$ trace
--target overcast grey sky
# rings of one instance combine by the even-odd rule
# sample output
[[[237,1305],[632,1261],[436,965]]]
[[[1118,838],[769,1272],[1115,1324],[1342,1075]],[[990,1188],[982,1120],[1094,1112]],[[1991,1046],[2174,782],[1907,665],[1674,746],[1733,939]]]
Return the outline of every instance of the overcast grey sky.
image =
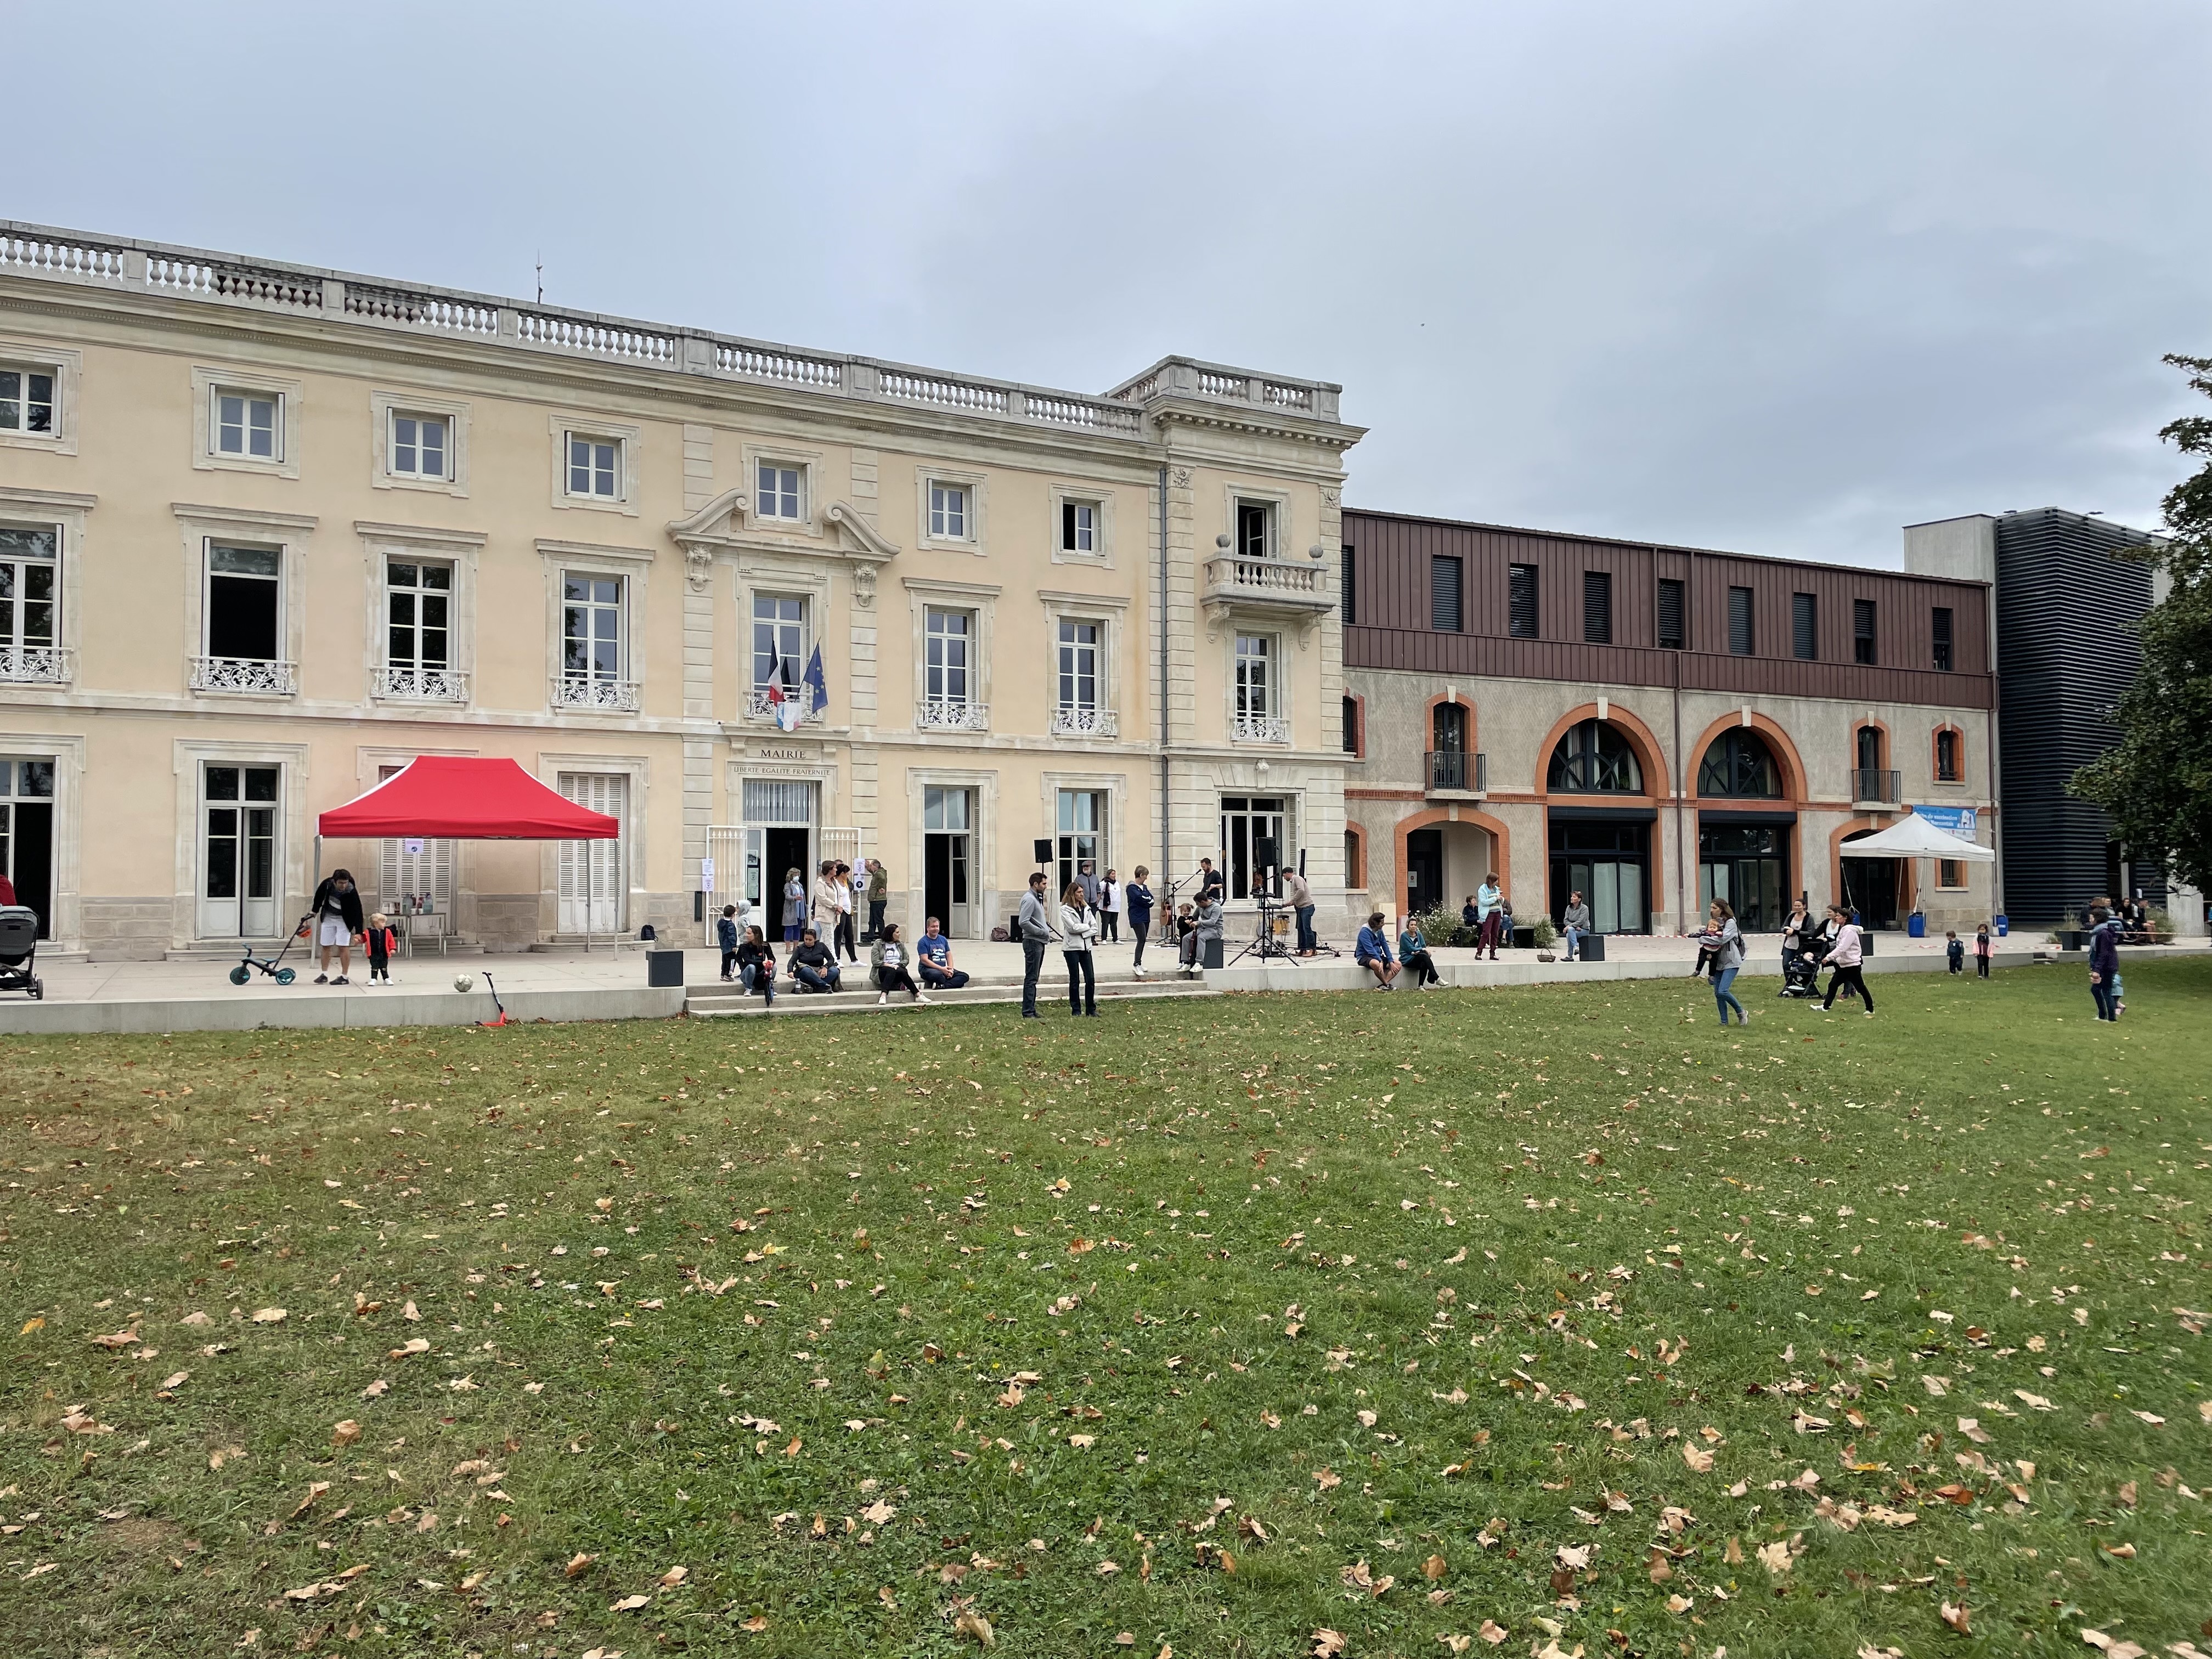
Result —
[[[9,58],[56,72],[40,106],[13,100],[0,216],[523,295],[542,249],[549,301],[1095,392],[1170,351],[1342,381],[1346,416],[1373,429],[1350,457],[1354,504],[1785,555],[1894,562],[1902,523],[2052,502],[2148,525],[2179,465],[2152,434],[2185,404],[2162,351],[2212,355],[2212,8],[2200,0],[1977,0],[1977,3],[1595,0],[1431,5],[592,4],[140,5],[0,0]]]

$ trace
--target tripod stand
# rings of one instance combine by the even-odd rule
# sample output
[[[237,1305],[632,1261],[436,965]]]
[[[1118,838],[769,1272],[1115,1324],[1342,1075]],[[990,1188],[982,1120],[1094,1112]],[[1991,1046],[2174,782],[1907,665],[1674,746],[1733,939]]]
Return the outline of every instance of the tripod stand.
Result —
[[[1263,960],[1279,959],[1296,966],[1301,963],[1295,950],[1278,935],[1278,927],[1285,921],[1282,905],[1263,895],[1259,897],[1258,921],[1254,937],[1229,963],[1231,967],[1249,955],[1256,955]]]

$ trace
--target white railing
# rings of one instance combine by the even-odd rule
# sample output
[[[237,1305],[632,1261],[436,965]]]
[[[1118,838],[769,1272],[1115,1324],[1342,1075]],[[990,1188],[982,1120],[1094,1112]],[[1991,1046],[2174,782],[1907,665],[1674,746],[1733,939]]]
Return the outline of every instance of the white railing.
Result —
[[[881,395],[887,398],[1002,415],[1007,412],[1009,399],[1006,388],[975,382],[883,369],[877,375]]]
[[[191,687],[194,691],[270,695],[292,695],[297,692],[297,664],[289,661],[203,656],[191,657]]]
[[[1065,735],[1111,738],[1119,734],[1117,713],[1111,709],[1062,706],[1054,708],[1051,729],[1054,735]]]
[[[1142,416],[1137,410],[1122,408],[1111,404],[1048,397],[1034,392],[1026,396],[1026,411],[1030,418],[1047,423],[1121,433],[1135,433],[1141,428]]]
[[[559,676],[551,681],[551,702],[556,708],[605,712],[635,713],[640,707],[640,688],[637,682],[580,676]]]
[[[15,267],[37,273],[113,280],[122,279],[126,270],[123,250],[73,238],[53,238],[0,234],[0,266]]]
[[[715,366],[724,372],[787,383],[833,388],[842,386],[844,368],[840,362],[733,343],[718,343],[715,349]]]
[[[323,307],[324,286],[320,278],[276,269],[251,266],[156,253],[147,259],[148,286],[190,295],[250,300],[282,308],[319,312]]]
[[[627,325],[520,309],[515,313],[518,338],[527,343],[554,348],[595,356],[623,358],[651,363],[672,363],[681,360],[678,343],[674,336]]]
[[[1291,738],[1291,724],[1287,718],[1274,715],[1239,713],[1233,716],[1232,732],[1236,740],[1280,744],[1288,744]]]
[[[349,283],[345,286],[343,307],[348,314],[444,331],[495,337],[499,328],[499,307],[467,298]]]
[[[1168,359],[1103,397],[957,375],[838,353],[822,352],[479,294],[126,239],[108,238],[52,227],[0,219],[0,273],[82,283],[88,279],[125,291],[258,307],[386,329],[401,328],[470,339],[501,348],[558,352],[667,372],[737,378],[836,398],[911,405],[972,416],[1112,436],[1139,436],[1147,429],[1143,404],[1164,394],[1256,404],[1334,418],[1337,388],[1178,357]]]
[[[1250,594],[1310,601],[1324,607],[1328,602],[1322,583],[1322,566],[1317,562],[1222,556],[1206,561],[1204,573],[1208,594]]]
[[[982,732],[989,730],[988,704],[969,702],[927,702],[916,706],[915,724],[917,730]]]
[[[0,646],[0,682],[40,684],[66,684],[72,678],[70,653],[63,648],[46,647],[19,647]]]
[[[776,720],[778,703],[772,702],[766,689],[756,688],[749,693],[746,706],[746,715],[750,720],[773,721]],[[787,693],[783,700],[787,703],[796,701],[803,710],[799,716],[800,723],[819,722],[822,712],[811,708],[811,693],[808,688],[802,685]]]
[[[380,699],[432,702],[465,702],[468,696],[468,676],[465,672],[445,668],[387,665],[373,670],[372,695]]]

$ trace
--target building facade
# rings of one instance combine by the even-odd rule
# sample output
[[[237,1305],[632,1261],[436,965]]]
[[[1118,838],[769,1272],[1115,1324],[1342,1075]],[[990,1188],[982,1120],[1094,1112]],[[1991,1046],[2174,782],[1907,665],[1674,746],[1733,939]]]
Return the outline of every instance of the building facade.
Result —
[[[1305,866],[1331,912],[1344,895],[1340,632],[1334,624],[1343,453],[1355,441],[1334,385],[1170,357],[1102,396],[1064,392],[391,280],[0,222],[0,861],[57,947],[120,957],[194,953],[284,933],[322,869],[351,867],[374,905],[498,949],[592,933],[698,937],[704,911],[742,895],[776,909],[785,873],[831,855],[886,862],[894,920],[939,915],[957,938],[1003,924],[1046,842],[1056,878],[1085,860],[1180,876],[1212,854],[1248,894],[1260,850]],[[502,756],[624,825],[611,843],[316,844],[316,817],[427,753]]]
[[[1985,584],[1355,510],[1345,513],[1341,559],[1346,676],[1341,742],[1347,755],[1346,858],[1352,884],[1384,910],[1457,908],[1488,872],[1498,873],[1522,919],[1559,912],[1578,890],[1604,932],[1675,932],[1723,896],[1753,931],[1776,929],[1793,899],[1844,897],[1878,926],[1898,926],[1917,907],[1932,928],[1971,926],[1991,915],[1990,866],[1851,857],[1850,843],[1918,805],[1992,843],[1994,702]]]
[[[1991,647],[1998,687],[1997,793],[2008,835],[2002,851],[2001,901],[2012,921],[2039,927],[2085,914],[2092,898],[2142,891],[2149,902],[2166,908],[2178,931],[2192,935],[2204,932],[2203,896],[2173,883],[2157,862],[2134,859],[2100,807],[2069,792],[2069,779],[2119,741],[2112,711],[2138,673],[2142,656],[2138,623],[2163,594],[2166,577],[2136,556],[2154,537],[2091,514],[2050,508],[1972,515],[1905,526],[1903,541],[1907,570],[1990,582],[1995,593]]]

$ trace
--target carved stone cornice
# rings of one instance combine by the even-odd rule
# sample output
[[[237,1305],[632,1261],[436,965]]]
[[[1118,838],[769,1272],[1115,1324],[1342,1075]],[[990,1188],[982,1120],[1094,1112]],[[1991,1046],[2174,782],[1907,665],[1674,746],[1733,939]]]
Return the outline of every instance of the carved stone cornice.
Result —
[[[802,539],[755,528],[750,520],[750,498],[741,487],[724,491],[693,514],[668,524],[666,532],[684,553],[688,584],[696,593],[707,591],[714,560],[722,554],[749,553],[831,560],[853,566],[857,587],[866,596],[872,596],[873,567],[896,556],[902,549],[884,538],[849,502],[831,502],[823,511],[823,520],[830,535],[823,540]]]
[[[1204,429],[1283,439],[1342,453],[1365,436],[1365,428],[1270,417],[1261,410],[1229,406],[1163,403],[1153,406],[1148,413],[1158,428],[1179,425]]]

